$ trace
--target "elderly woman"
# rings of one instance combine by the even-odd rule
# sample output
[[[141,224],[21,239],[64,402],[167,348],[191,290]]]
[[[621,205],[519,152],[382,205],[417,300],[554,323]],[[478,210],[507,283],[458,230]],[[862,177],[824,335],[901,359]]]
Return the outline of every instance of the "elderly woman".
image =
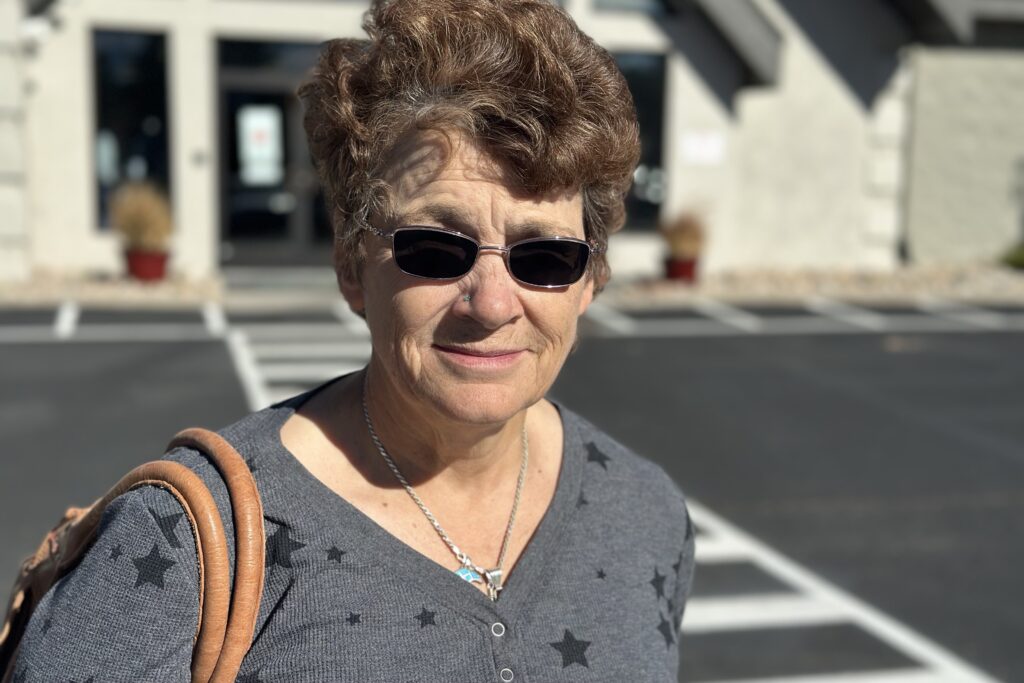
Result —
[[[624,223],[623,201],[638,154],[637,124],[627,85],[608,54],[583,34],[561,9],[538,0],[397,0],[373,5],[367,19],[368,40],[331,40],[301,92],[309,144],[327,194],[336,235],[334,262],[341,294],[368,323],[374,349],[367,367],[246,417],[220,432],[247,458],[263,499],[267,538],[266,578],[256,630],[239,681],[438,681],[676,680],[679,656],[679,626],[693,571],[693,536],[682,494],[664,473],[546,395],[577,339],[577,320],[608,278],[606,236]],[[79,567],[46,596],[27,634],[15,673],[26,681],[187,681],[197,614],[196,550],[176,500],[160,489],[143,488],[124,495],[108,511],[99,538]],[[199,473],[223,503],[225,488],[207,459],[184,447],[168,455]]]

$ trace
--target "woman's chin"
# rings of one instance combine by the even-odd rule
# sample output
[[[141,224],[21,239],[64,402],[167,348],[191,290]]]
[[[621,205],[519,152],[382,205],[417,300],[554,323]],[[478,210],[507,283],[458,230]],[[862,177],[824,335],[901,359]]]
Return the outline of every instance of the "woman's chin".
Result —
[[[471,424],[498,424],[506,422],[536,401],[519,388],[501,384],[463,384],[448,387],[434,396],[435,404],[439,411],[453,421]]]

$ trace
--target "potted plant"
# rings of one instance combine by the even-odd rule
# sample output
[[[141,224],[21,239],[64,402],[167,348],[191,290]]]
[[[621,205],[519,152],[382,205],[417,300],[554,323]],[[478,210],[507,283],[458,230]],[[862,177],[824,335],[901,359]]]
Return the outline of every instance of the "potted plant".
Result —
[[[1006,252],[1002,259],[1002,261],[1005,265],[1018,270],[1024,270],[1024,239],[1021,242]]]
[[[145,281],[161,280],[165,277],[169,239],[173,229],[170,207],[167,198],[160,189],[148,182],[133,181],[121,185],[113,194],[110,201],[110,217],[112,226],[122,237],[128,273],[134,278]]]
[[[668,222],[661,225],[659,231],[666,242],[668,253],[665,259],[665,272],[668,279],[679,280],[692,283],[696,281],[699,259],[705,244],[706,233],[703,220],[694,212],[685,212]]]

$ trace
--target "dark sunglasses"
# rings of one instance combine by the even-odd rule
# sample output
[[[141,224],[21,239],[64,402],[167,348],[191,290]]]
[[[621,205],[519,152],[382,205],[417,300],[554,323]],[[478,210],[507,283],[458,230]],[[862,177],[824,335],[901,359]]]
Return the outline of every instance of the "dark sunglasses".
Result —
[[[591,253],[599,250],[583,240],[567,237],[542,237],[526,239],[506,246],[481,245],[477,240],[459,232],[435,227],[419,226],[404,226],[387,233],[369,228],[375,235],[392,240],[393,257],[399,269],[410,275],[423,278],[443,280],[460,278],[470,272],[480,252],[486,250],[501,252],[507,268],[512,277],[520,283],[533,287],[550,288],[565,287],[578,281],[585,273]]]

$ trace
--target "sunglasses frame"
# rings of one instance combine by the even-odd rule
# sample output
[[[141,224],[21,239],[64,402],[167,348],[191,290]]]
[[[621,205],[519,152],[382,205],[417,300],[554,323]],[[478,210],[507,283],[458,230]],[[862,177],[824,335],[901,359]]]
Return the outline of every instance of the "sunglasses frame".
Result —
[[[518,283],[526,287],[544,289],[563,289],[577,283],[585,277],[590,266],[590,260],[592,256],[603,252],[604,250],[583,239],[561,236],[551,236],[528,238],[505,246],[495,245],[483,245],[476,239],[459,231],[435,226],[417,225],[404,225],[387,232],[371,227],[366,229],[376,236],[390,240],[392,256],[396,266],[405,274],[422,279],[437,281],[452,281],[460,279],[470,273],[483,251],[495,251],[501,253],[507,272]],[[437,232],[464,238],[477,246],[477,253],[468,270],[461,275],[450,277],[431,277],[408,272],[399,265],[395,253],[394,237],[398,232],[417,230]],[[570,283],[553,285],[542,285],[530,283],[520,279],[512,272],[509,260],[509,253],[513,247],[539,241],[568,241],[587,246],[587,263],[580,277]]]

